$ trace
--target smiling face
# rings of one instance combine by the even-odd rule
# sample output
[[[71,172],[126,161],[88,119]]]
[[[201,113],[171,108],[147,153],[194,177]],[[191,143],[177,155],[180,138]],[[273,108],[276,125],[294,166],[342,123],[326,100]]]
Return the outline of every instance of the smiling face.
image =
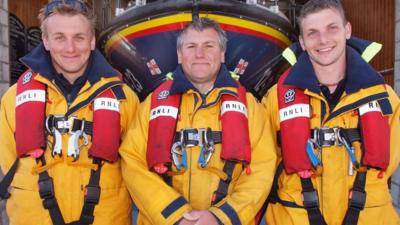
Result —
[[[319,67],[335,66],[344,67],[346,56],[345,57],[346,39],[350,39],[351,33],[351,27],[350,23],[344,21],[344,19],[336,9],[328,8],[306,15],[300,22],[301,30],[301,34],[299,38],[303,50],[307,51],[309,55],[314,68]]]
[[[189,29],[182,35],[182,46],[177,50],[178,58],[178,63],[181,64],[183,70],[186,76],[194,85],[199,84],[211,87],[213,84],[217,76],[221,66],[225,59],[224,57],[225,53],[220,45],[218,33],[213,28],[207,28],[201,31],[198,31],[194,29]]]
[[[65,78],[71,82],[71,83],[83,74],[88,64],[88,60],[91,52],[95,47],[95,38],[93,33],[91,30],[91,25],[87,18],[80,14],[72,15],[53,14],[47,18],[44,25],[46,26],[46,32],[42,36],[45,47],[50,53],[53,65],[57,72],[63,74]]]

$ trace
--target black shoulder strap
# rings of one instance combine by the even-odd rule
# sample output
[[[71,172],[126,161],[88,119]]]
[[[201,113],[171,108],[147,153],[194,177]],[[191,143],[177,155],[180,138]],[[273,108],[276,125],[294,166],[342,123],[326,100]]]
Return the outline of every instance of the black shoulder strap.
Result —
[[[3,199],[8,199],[10,196],[10,192],[9,194],[8,189],[12,182],[18,166],[19,162],[19,158],[17,158],[9,170],[4,176],[4,177],[0,183],[0,198]]]
[[[300,178],[301,180],[302,189],[303,203],[304,207],[307,211],[308,216],[310,225],[327,225],[319,209],[319,205],[318,194],[316,190],[314,188],[312,183],[311,178]]]
[[[100,178],[100,174],[102,163],[101,159],[94,158],[93,163],[98,165],[97,170],[92,170],[90,175],[89,184],[85,188],[85,196],[83,208],[82,208],[80,220],[69,223],[65,223],[57,202],[54,191],[53,180],[49,175],[47,171],[39,173],[39,194],[43,201],[43,205],[45,209],[49,210],[49,212],[53,225],[88,225],[93,223],[94,219],[93,215],[95,206],[98,204],[100,196],[100,188],[99,184]],[[42,155],[41,160],[43,166],[45,163],[44,157]]]
[[[220,180],[217,190],[214,193],[212,200],[212,205],[216,204],[224,198],[225,198],[228,192],[229,185],[232,180],[232,177],[233,171],[237,162],[231,161],[226,161],[224,165],[223,171],[226,173],[227,177],[225,180],[221,179]]]
[[[349,195],[349,199],[348,208],[342,224],[343,225],[357,225],[359,216],[361,210],[363,210],[365,205],[366,199],[365,185],[366,183],[366,172],[357,172],[357,174],[353,185],[353,189],[351,190],[351,194]]]
[[[257,216],[255,217],[260,219],[257,221],[255,221],[255,224],[259,225],[261,223],[261,219],[262,217],[265,213],[268,207],[269,203],[275,204],[276,203],[279,201],[278,191],[279,187],[278,184],[278,180],[280,176],[283,171],[283,161],[280,161],[277,167],[274,175],[274,179],[272,184],[270,192],[267,198],[259,212],[257,213],[258,217]]]
[[[278,165],[274,175],[274,179],[271,188],[271,190],[264,205],[265,205],[265,209],[269,203],[273,203],[274,204],[279,201],[278,192],[279,187],[278,185],[278,181],[280,176],[283,171],[283,161],[280,161]]]

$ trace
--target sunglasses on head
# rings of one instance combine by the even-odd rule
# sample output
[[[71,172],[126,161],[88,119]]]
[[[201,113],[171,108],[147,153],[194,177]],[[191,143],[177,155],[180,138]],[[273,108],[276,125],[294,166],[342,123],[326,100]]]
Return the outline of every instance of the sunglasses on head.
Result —
[[[62,5],[66,5],[71,7],[77,10],[82,13],[87,14],[89,11],[88,6],[83,2],[79,0],[54,0],[46,5],[44,16],[44,18],[46,18],[54,12],[56,8],[57,8]]]

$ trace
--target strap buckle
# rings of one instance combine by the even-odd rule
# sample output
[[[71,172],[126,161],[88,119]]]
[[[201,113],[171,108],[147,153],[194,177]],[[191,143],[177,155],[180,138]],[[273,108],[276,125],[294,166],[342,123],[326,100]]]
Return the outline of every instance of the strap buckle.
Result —
[[[303,203],[304,207],[307,208],[317,208],[319,207],[319,203],[318,194],[316,190],[311,190],[313,191],[302,191]]]
[[[354,190],[354,189],[350,191],[349,198],[349,207],[355,208],[361,210],[363,210],[365,206],[366,198],[366,192],[364,191]]]
[[[100,198],[101,188],[99,186],[91,185],[87,185],[85,188],[85,203],[94,204],[98,204]]]
[[[188,129],[183,129],[180,131],[181,139],[181,144],[185,147],[192,147],[200,144],[201,140],[199,132],[199,130],[194,128],[186,128]]]
[[[53,181],[51,177],[50,177],[43,179],[39,180],[38,184],[39,186],[39,193],[41,198],[44,199],[49,199],[54,197],[54,190]]]
[[[335,127],[331,128],[327,127],[321,127],[323,128],[315,129],[314,130],[314,141],[321,147],[329,147],[334,145],[337,146],[342,146],[342,143],[339,138],[339,132],[341,128],[339,127]]]

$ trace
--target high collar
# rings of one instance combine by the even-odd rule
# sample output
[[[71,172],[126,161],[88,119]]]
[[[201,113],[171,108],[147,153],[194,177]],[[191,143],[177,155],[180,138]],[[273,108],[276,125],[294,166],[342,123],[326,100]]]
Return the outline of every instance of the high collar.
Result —
[[[51,61],[50,53],[45,50],[43,43],[41,43],[30,52],[19,60],[28,67],[35,72],[40,74],[48,79],[52,81],[57,74],[55,70]],[[87,80],[92,84],[96,83],[98,81],[103,77],[111,77],[120,75],[117,71],[110,66],[99,50],[96,49],[91,52],[88,65],[83,75],[83,76],[87,76]]]
[[[351,47],[347,46],[346,51],[346,79],[345,90],[347,94],[350,94],[356,92],[361,89],[366,88],[380,84],[384,84],[384,80],[381,75],[376,72],[368,63],[363,60],[358,52]],[[319,83],[307,52],[302,52],[299,57],[297,62],[292,68],[287,78],[285,79],[284,84],[291,85],[298,87],[302,89],[307,89],[315,93],[320,93]]]
[[[181,65],[179,65],[173,73],[173,83],[171,87],[170,92],[172,94],[183,93],[191,89],[193,90],[197,90],[193,85],[187,78],[182,69]],[[214,84],[213,88],[232,87],[238,87],[238,85],[236,81],[232,78],[225,64],[221,64],[221,67]]]

